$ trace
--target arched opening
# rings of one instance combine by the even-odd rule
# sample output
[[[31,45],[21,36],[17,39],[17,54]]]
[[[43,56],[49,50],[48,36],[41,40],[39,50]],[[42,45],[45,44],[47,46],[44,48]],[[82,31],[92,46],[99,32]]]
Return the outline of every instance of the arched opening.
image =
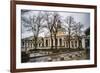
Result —
[[[48,40],[46,40],[46,48],[48,45]]]
[[[75,46],[77,49],[77,41],[75,41]]]
[[[60,37],[59,42],[60,42],[60,46],[62,46],[62,39]]]
[[[68,42],[66,40],[66,46],[68,49]]]

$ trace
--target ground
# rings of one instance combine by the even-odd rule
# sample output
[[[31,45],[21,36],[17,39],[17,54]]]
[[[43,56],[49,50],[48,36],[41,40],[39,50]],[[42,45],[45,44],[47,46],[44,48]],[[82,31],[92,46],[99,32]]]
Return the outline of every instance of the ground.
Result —
[[[59,50],[61,49],[57,50],[47,50],[43,49],[45,50],[34,50],[29,53],[29,57],[27,62],[46,62],[59,61],[64,61],[77,60],[82,60],[89,59],[89,56],[87,51],[83,49],[79,49],[75,50],[77,49],[72,49],[68,50],[67,48],[67,50],[63,49]]]

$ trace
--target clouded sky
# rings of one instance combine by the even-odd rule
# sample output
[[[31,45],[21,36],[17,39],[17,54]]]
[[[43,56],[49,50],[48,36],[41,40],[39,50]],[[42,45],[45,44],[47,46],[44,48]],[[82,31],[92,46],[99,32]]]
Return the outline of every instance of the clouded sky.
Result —
[[[81,22],[84,26],[84,30],[89,27],[90,27],[90,13],[85,13],[79,12],[81,13],[77,12],[66,12],[68,11],[65,12],[61,11],[57,11],[57,12],[61,17],[61,19],[64,19],[68,16],[72,16],[74,19],[74,21],[79,22]],[[21,10],[21,16],[27,19],[27,21],[31,21],[29,19],[29,17],[31,17],[34,15],[38,15],[36,14],[40,11],[30,10]],[[25,22],[21,21],[22,22],[21,26],[22,26],[21,28],[22,32],[21,30],[22,34],[22,38],[25,38],[33,35],[32,31],[27,31],[27,28],[23,26],[23,23]],[[44,36],[44,33],[42,33],[38,36]],[[29,23],[24,23],[27,24]],[[53,10],[53,12],[54,12],[54,11]],[[45,33],[46,33],[46,32],[45,31]]]

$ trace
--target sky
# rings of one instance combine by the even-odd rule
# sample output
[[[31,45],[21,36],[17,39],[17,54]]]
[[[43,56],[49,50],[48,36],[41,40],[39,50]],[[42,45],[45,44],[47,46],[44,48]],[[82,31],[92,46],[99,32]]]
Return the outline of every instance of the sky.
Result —
[[[76,12],[60,11],[57,11],[57,12],[61,17],[61,18],[63,21],[66,17],[71,16],[74,18],[74,21],[79,22],[81,22],[82,23],[84,27],[83,26],[83,30],[88,29],[86,28],[90,27],[90,13]],[[21,15],[22,17],[27,19],[27,21],[31,21],[28,19],[34,15],[37,15],[39,11],[31,10],[21,10]],[[29,23],[24,23],[21,19],[22,24],[21,22],[21,35],[22,37],[20,38],[24,38],[29,37],[33,35],[32,31],[27,31],[27,28],[23,26],[23,22],[24,24],[28,24]],[[46,33],[48,33],[48,32],[44,32],[38,35],[41,36],[45,36]],[[44,29],[45,31],[47,30],[45,29]],[[51,11],[54,12],[56,11]],[[66,23],[66,25],[67,25],[67,24]]]

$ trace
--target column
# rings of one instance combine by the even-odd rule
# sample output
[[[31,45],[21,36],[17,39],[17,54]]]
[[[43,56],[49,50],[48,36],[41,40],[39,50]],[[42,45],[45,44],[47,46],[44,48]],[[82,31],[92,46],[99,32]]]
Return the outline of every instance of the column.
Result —
[[[82,38],[82,48],[85,48],[85,38]]]
[[[67,47],[68,44],[66,40],[65,42],[65,46],[67,49],[68,45]]]
[[[64,46],[64,39],[62,38],[61,37],[62,41],[62,46]]]
[[[46,38],[44,38],[44,48],[46,45]]]
[[[75,44],[76,44],[75,40],[73,40],[73,44],[74,48],[76,48]]]
[[[55,39],[53,37],[53,46],[55,46]]]

